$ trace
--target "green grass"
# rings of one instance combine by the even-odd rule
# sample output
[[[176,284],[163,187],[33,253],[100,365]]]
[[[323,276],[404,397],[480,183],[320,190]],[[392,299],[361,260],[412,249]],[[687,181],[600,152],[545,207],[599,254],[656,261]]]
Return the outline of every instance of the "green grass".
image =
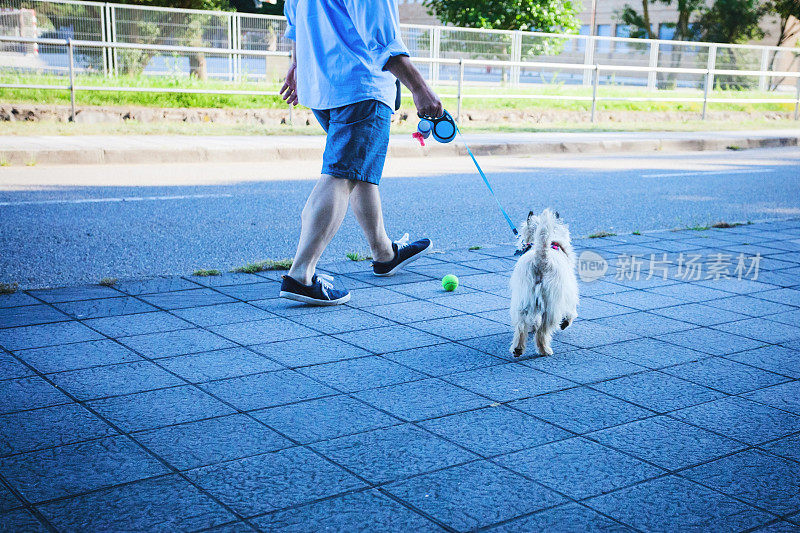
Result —
[[[103,277],[98,283],[99,285],[104,286],[110,287],[115,285],[119,279],[110,277]]]
[[[464,87],[463,108],[467,114],[470,109],[491,110],[590,110],[591,102],[568,100],[569,96],[591,96],[591,86],[568,86],[555,83],[543,83],[516,87],[492,85]],[[279,96],[190,94],[184,93],[141,93],[110,91],[77,91],[76,98],[77,105],[112,106],[127,105],[168,108],[186,107],[203,108],[281,109],[286,107]],[[195,78],[182,76],[123,76],[108,78],[98,75],[77,75],[76,86],[209,89],[252,90],[277,92],[282,82],[230,82],[218,80],[201,81]],[[45,104],[69,104],[69,92],[66,88],[67,79],[63,76],[4,73],[0,75],[0,83],[12,83],[65,85],[65,90],[25,89],[0,88],[0,100],[7,102],[23,102]],[[685,111],[698,112],[703,108],[700,102],[651,102],[599,101],[597,110],[656,111]],[[702,97],[702,90],[660,90],[655,93],[639,87],[630,87],[614,84],[604,84],[599,87],[598,97],[651,97],[655,94],[661,97]],[[734,111],[792,111],[795,105],[774,103],[756,104],[743,103],[723,104],[709,103],[709,110],[723,109]],[[711,96],[731,98],[769,98],[779,96],[772,92],[743,91],[714,91]],[[456,109],[455,88],[452,84],[433,87],[442,97],[446,107],[452,111]],[[563,97],[553,100],[522,98],[486,98],[498,94],[521,96],[542,95]],[[412,102],[406,91],[403,104],[406,109],[412,109]]]
[[[18,283],[0,283],[0,295],[7,295],[15,293],[18,289]]]
[[[482,249],[482,246],[472,246],[467,249],[471,251],[478,250]]]
[[[641,234],[641,232],[637,230],[632,232],[632,235],[640,236]]]
[[[588,238],[592,239],[609,237],[618,235],[615,233],[603,231],[595,233],[589,235]]]
[[[222,275],[221,271],[214,269],[200,269],[194,271],[192,275],[195,276],[203,277],[218,276]]]
[[[232,272],[241,273],[249,273],[251,274],[259,272],[267,271],[288,270],[292,264],[292,259],[285,259],[281,260],[268,260],[251,263],[245,265],[234,269]]]
[[[712,228],[711,227],[710,225],[705,225],[697,224],[699,225],[690,226],[686,228],[686,229],[694,231],[706,231]]]
[[[349,252],[345,254],[347,255],[346,256],[349,260],[358,262],[360,261],[371,260],[373,256],[367,255],[362,255],[358,252]]]

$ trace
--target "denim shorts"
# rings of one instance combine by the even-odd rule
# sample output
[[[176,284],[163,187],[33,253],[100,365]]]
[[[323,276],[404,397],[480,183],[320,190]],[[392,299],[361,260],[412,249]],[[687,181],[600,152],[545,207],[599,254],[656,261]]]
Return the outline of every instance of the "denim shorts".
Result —
[[[363,181],[378,185],[382,174],[387,152],[392,111],[389,106],[376,100],[365,100],[340,107],[326,110],[312,110],[327,135],[326,145],[324,151],[322,173],[339,178]]]

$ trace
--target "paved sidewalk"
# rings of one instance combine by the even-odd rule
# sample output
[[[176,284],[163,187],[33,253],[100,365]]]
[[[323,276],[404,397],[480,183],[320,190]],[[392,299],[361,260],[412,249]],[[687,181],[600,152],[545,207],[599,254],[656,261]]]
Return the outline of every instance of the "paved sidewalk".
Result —
[[[582,300],[576,324],[556,336],[554,356],[510,359],[507,278],[513,264],[508,247],[434,254],[395,278],[372,278],[365,263],[337,263],[325,267],[353,290],[352,303],[336,309],[309,309],[276,298],[278,273],[120,282],[115,288],[92,286],[21,292],[0,300],[0,531],[82,531],[163,530],[400,531],[469,530],[494,527],[501,531],[690,530],[725,531],[797,531],[800,521],[800,219],[731,228],[618,236],[577,242],[612,262],[603,279],[582,284]],[[683,280],[676,270],[646,279],[649,258],[676,260],[680,255],[710,258],[718,252],[731,259],[731,276],[738,258],[761,254],[757,279]],[[460,288],[444,294],[438,281],[447,272],[460,276]],[[629,255],[644,257],[641,280],[636,278]],[[709,261],[703,274],[716,272]]]
[[[86,136],[0,136],[0,156],[10,165],[47,165],[198,162],[253,162],[287,160],[302,160],[321,157],[325,140],[323,136],[198,136],[133,135],[110,136],[90,135]],[[562,133],[547,132],[525,133],[465,134],[475,154],[484,155],[563,153],[581,153],[724,150],[729,147],[750,148],[793,146],[800,144],[800,129],[782,130],[686,132],[608,132]],[[389,157],[451,156],[467,154],[461,142],[441,144],[431,139],[423,149],[409,134],[392,135],[389,150]]]

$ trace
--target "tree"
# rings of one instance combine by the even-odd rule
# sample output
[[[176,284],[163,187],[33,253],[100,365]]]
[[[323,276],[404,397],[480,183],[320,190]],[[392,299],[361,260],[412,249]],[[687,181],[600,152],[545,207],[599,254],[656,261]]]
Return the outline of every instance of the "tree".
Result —
[[[425,0],[424,5],[430,14],[436,16],[442,23],[465,27],[490,29],[521,30],[576,34],[581,25],[576,13],[580,10],[580,3],[569,0],[494,0],[490,2],[483,0]]]
[[[759,26],[759,22],[769,9],[757,0],[715,0],[711,7],[704,10],[696,23],[700,40],[708,42],[733,43],[741,43],[751,40],[763,38],[764,32]]]
[[[656,38],[649,17],[649,6],[655,3],[654,0],[642,0],[642,13],[637,12],[635,8],[629,4],[625,4],[624,8],[616,14],[619,21],[630,26],[632,37],[645,38]],[[692,40],[697,36],[690,22],[693,17],[698,14],[704,5],[704,0],[676,0],[677,18],[675,22],[670,24],[675,28],[674,40]],[[660,4],[672,5],[674,0],[657,0]]]
[[[779,32],[776,45],[782,46],[791,41],[800,35],[800,0],[775,0],[768,5],[769,13],[779,16]],[[770,77],[770,89],[776,89],[784,80],[783,78]],[[778,51],[773,51],[770,60],[770,70],[775,70],[778,56]],[[791,70],[798,57],[798,54],[793,54],[791,62],[787,65],[780,65],[781,70]]]

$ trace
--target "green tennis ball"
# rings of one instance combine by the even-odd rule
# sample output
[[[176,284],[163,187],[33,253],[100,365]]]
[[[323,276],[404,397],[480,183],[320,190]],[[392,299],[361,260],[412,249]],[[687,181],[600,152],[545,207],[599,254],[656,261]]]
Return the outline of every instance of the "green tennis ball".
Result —
[[[442,286],[445,291],[451,292],[455,290],[458,286],[459,281],[457,277],[453,274],[449,274],[444,276],[442,280]]]

